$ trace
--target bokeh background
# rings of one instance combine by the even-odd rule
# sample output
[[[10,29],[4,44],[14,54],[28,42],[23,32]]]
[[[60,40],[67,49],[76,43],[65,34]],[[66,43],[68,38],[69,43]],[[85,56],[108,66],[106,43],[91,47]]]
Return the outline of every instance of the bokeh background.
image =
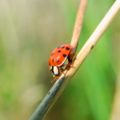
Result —
[[[79,0],[0,0],[0,120],[27,120],[36,107],[45,95],[49,89],[51,85],[50,81],[52,78],[51,74],[48,69],[48,61],[49,55],[51,50],[57,46],[63,43],[69,43],[71,39],[73,28],[77,10],[79,5]],[[70,81],[68,85],[62,95],[54,106],[48,114],[45,120],[109,120],[112,109],[113,98],[115,93],[115,88],[116,82],[120,73],[120,28],[119,22],[120,18],[119,14],[88,57],[82,65],[78,72],[76,74]],[[94,30],[98,24],[112,4],[114,0],[89,0],[87,10],[85,16],[82,33],[81,33],[78,51],[80,50],[82,46]]]

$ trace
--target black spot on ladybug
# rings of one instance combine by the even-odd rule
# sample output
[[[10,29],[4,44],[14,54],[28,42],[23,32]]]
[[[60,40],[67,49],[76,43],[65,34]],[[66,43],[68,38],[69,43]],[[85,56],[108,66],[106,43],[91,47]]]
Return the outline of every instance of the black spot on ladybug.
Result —
[[[58,50],[58,53],[62,52],[60,51],[62,50]]]
[[[64,46],[60,47],[64,49]]]
[[[64,54],[63,53],[63,57],[66,57],[68,55]]]
[[[70,50],[70,48],[68,47],[66,47],[66,50]]]

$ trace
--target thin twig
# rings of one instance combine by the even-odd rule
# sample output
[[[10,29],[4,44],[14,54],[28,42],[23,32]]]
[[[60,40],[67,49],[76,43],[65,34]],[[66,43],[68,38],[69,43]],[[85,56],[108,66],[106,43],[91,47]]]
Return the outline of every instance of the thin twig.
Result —
[[[79,67],[79,66],[84,60],[88,55],[89,53],[94,47],[96,43],[100,38],[105,31],[108,27],[118,12],[119,12],[120,8],[120,0],[116,0],[110,9],[102,20],[97,27],[93,33],[82,48],[78,54],[74,63],[73,67],[68,71],[66,75],[69,76],[73,75],[75,72]]]
[[[79,39],[80,34],[82,29],[82,25],[85,12],[87,3],[87,0],[81,0],[77,15],[75,23],[72,37],[71,44],[73,47],[73,48],[77,49],[77,47]]]
[[[38,107],[35,111],[30,118],[30,120],[42,120],[47,113],[48,109],[50,109],[54,103],[57,98],[58,96],[59,98],[58,92],[60,95],[60,91],[63,92],[61,91],[65,89],[63,88],[61,88],[64,81],[64,87],[63,85],[64,88],[65,84],[64,80],[65,78],[64,74],[62,74],[58,80],[57,80],[53,86],[49,91],[42,101]],[[78,12],[75,23],[72,37],[71,44],[74,47],[72,48],[76,48],[77,46],[79,38],[80,33],[82,26],[83,19],[85,11],[86,6],[87,4],[87,0],[82,0],[80,1],[80,5],[78,11]],[[75,52],[76,49],[73,51]],[[66,70],[65,72],[67,72]]]
[[[87,41],[81,50],[78,54],[74,62],[73,67],[71,67],[67,72],[65,77],[63,73],[60,77],[49,91],[38,107],[33,114],[29,120],[42,120],[45,116],[48,111],[55,102],[55,101],[60,95],[66,85],[67,81],[68,83],[68,78],[72,78],[70,77],[73,76],[74,72],[75,74],[77,70],[80,66],[80,65],[88,55],[97,42],[101,36],[105,31],[108,27],[113,19],[114,19],[115,15],[119,12],[120,8],[120,0],[116,0],[108,12],[100,23],[96,29]]]
[[[49,110],[51,106],[52,108],[52,104],[55,102],[52,102],[56,100],[55,99],[56,93],[57,95],[60,89],[61,89],[61,85],[63,84],[64,79],[64,75],[61,75],[59,79],[57,80],[53,86],[48,92],[47,94],[39,105],[35,111],[32,115],[30,119],[28,120],[42,120],[44,118],[48,111],[48,108]]]

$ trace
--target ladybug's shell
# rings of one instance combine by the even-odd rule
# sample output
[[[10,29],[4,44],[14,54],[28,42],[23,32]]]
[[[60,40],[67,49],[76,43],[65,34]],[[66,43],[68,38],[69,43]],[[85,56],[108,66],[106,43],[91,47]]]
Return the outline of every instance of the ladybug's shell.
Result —
[[[64,62],[68,56],[69,56],[72,49],[72,48],[69,44],[65,44],[63,45],[62,45],[54,49],[51,53],[49,60],[49,66],[61,66]]]

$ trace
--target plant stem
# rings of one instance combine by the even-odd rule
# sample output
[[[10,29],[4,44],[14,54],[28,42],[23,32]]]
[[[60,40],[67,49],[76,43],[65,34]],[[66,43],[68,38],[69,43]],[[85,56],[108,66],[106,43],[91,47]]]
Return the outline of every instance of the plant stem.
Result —
[[[87,4],[87,0],[81,0],[77,15],[75,23],[72,37],[71,44],[73,47],[74,49],[75,47],[75,49],[74,53],[76,51],[79,39],[80,34],[82,29],[83,20],[86,8]]]
[[[76,57],[76,59],[72,68],[67,72],[66,76],[70,76],[74,74],[75,72],[79,67],[79,66],[84,60],[88,55],[89,53],[98,41],[102,35],[108,27],[112,21],[115,17],[118,12],[119,12],[120,8],[120,0],[116,0],[110,9],[105,16],[101,21],[97,27],[94,31],[93,33],[89,38],[80,51]]]
[[[56,101],[58,97],[59,97],[66,86],[67,81],[68,83],[68,78],[70,78],[75,74],[77,70],[80,66],[80,65],[85,59],[88,55],[93,47],[94,47],[96,43],[108,27],[113,19],[114,19],[117,13],[119,12],[120,8],[120,0],[116,0],[108,12],[100,23],[97,27],[93,33],[82,48],[76,57],[76,58],[74,62],[73,67],[71,67],[68,71],[64,71],[67,72],[66,75],[62,74],[55,83],[41,102],[40,104],[34,112],[29,120],[42,120],[44,118],[48,111],[55,102],[55,99]],[[76,36],[79,36],[79,32]]]

